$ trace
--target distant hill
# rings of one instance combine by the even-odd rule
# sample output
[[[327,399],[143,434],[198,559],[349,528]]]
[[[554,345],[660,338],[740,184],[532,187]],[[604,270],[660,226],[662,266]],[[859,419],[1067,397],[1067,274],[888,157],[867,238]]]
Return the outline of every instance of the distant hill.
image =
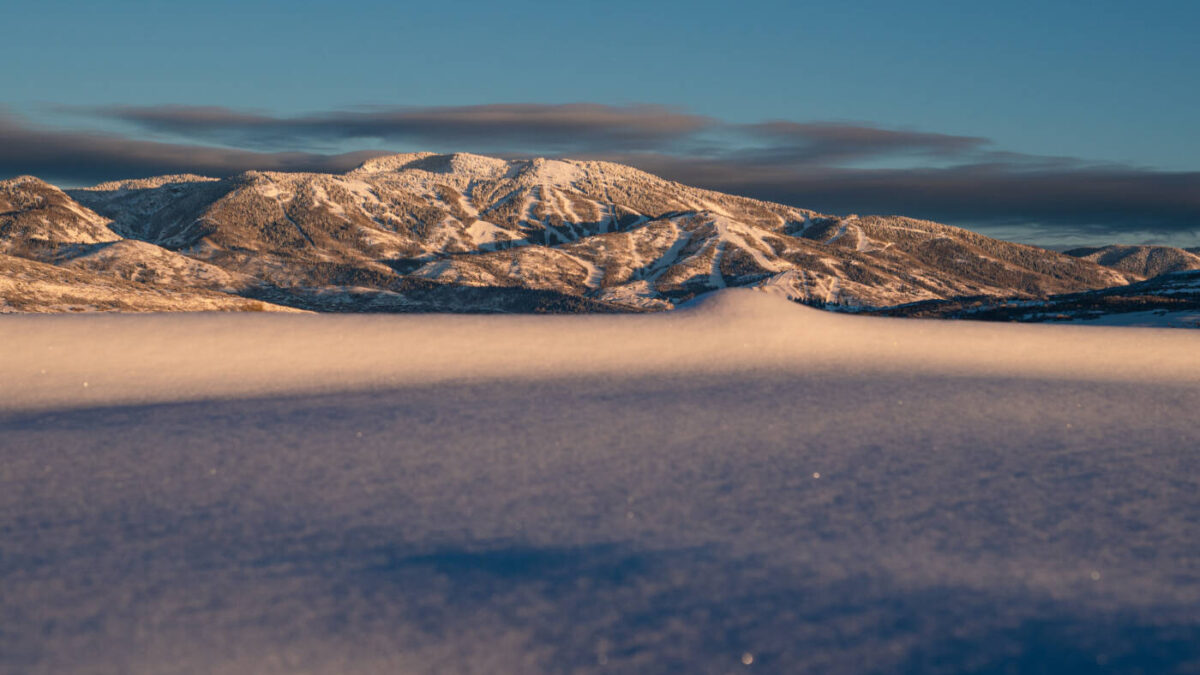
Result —
[[[1079,248],[1065,251],[1066,254],[1094,262],[1115,269],[1148,278],[1172,272],[1200,269],[1200,249],[1186,249],[1163,246],[1137,245],[1110,245],[1102,247]]]
[[[1200,269],[1163,274],[1141,282],[1091,291],[1057,295],[1042,299],[972,297],[922,302],[870,311],[874,314],[904,317],[964,319],[994,321],[1075,323],[1173,328],[1200,328]]]

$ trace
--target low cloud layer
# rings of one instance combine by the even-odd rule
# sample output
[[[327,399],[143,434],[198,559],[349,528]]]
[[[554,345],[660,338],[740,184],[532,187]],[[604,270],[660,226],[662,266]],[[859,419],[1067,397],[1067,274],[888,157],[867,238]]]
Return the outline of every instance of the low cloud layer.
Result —
[[[140,140],[118,135],[83,131],[66,131],[35,126],[10,115],[0,115],[0,178],[30,173],[49,180],[77,184],[178,173],[193,173],[218,176],[233,175],[250,169],[292,171],[344,172],[372,157],[387,153],[375,151],[328,154],[296,152],[259,152],[201,145],[178,144]]]
[[[1002,161],[939,168],[879,169],[775,166],[736,161],[688,160],[675,157],[647,156],[639,157],[615,157],[672,179],[767,200],[805,206],[832,213],[872,213],[904,215],[950,223],[986,225],[1033,225],[1046,232],[1058,231],[1064,236],[1094,236],[1102,239],[1113,234],[1138,232],[1165,235],[1192,234],[1200,230],[1200,172],[1159,172],[1119,166],[1100,166],[1062,160],[1054,162]]]
[[[213,107],[169,106],[70,109],[74,115],[124,126],[125,134],[44,128],[12,115],[0,115],[0,177],[28,173],[72,184],[182,172],[224,176],[250,169],[342,172],[383,151],[323,152],[356,144],[454,151],[488,152],[503,155],[547,155],[603,158],[626,163],[681,182],[830,212],[901,214],[969,226],[1026,225],[1031,239],[1085,237],[1100,241],[1137,235],[1177,240],[1200,233],[1200,172],[1167,172],[1127,166],[1004,152],[986,138],[883,128],[862,124],[776,120],[753,124],[735,124],[659,106],[611,106],[584,103],[565,105],[511,104],[426,108],[372,108],[285,117]]]
[[[900,130],[883,129],[869,126],[827,122],[803,123],[784,121],[773,121],[743,126],[739,130],[758,137],[769,143],[768,149],[759,151],[756,158],[761,164],[773,158],[777,163],[831,163],[870,159],[882,156],[922,156],[942,158],[951,158],[978,151],[991,144],[984,138]]]
[[[78,110],[93,116],[130,124],[141,129],[218,142],[300,146],[312,143],[337,142],[359,139],[458,147],[465,144],[496,150],[543,152],[590,150],[601,146],[617,150],[662,148],[716,124],[714,120],[656,105],[616,106],[581,103],[556,105],[528,104],[498,104],[450,107],[400,108],[373,108],[286,117],[241,112],[218,107],[164,106],[131,106],[94,108]]]

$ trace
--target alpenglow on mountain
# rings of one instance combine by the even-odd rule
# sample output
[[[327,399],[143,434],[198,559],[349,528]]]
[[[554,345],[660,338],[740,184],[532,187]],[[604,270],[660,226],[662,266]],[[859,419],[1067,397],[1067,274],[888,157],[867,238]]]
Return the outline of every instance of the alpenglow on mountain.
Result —
[[[1145,280],[1149,267],[1105,266],[1102,256],[1077,257],[993,239],[959,228],[903,217],[837,216],[685,186],[615,163],[542,159],[508,161],[475,155],[416,153],[376,158],[345,174],[247,172],[224,180],[187,174],[115,182],[64,191],[30,176],[0,182],[0,308],[10,311],[165,310],[471,311],[646,311],[668,309],[699,294],[730,286],[762,288],[804,303],[862,311],[961,298],[1034,299],[1119,286]],[[1190,264],[1186,255],[1172,258],[1176,268]]]

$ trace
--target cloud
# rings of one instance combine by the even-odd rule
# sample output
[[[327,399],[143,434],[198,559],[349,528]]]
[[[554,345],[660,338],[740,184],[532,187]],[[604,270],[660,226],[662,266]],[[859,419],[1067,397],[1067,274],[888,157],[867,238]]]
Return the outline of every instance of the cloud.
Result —
[[[983,225],[1025,225],[1040,236],[1104,237],[1124,233],[1186,234],[1200,232],[1200,172],[1164,172],[1117,165],[1098,165],[1061,158],[1032,158],[1015,154],[1006,160],[937,168],[878,169],[808,166],[795,167],[741,160],[705,159],[650,155],[610,157],[674,180],[713,189],[835,213],[871,213],[894,214],[958,224]]]
[[[835,163],[897,155],[920,155],[945,158],[961,157],[980,150],[992,142],[984,138],[902,130],[890,130],[867,125],[825,122],[802,123],[777,120],[768,122],[741,126],[742,131],[770,143],[768,149],[756,151],[753,156],[760,162],[809,164]]]
[[[199,145],[176,144],[139,140],[112,134],[51,129],[31,125],[13,116],[0,113],[0,176],[35,174],[47,179],[74,184],[176,173],[195,173],[218,176],[232,175],[249,169],[291,171],[344,172],[372,157],[387,153],[373,151],[332,154],[293,152],[259,152]]]
[[[601,147],[616,149],[663,148],[717,124],[714,120],[655,105],[612,106],[590,103],[570,104],[496,104],[452,107],[389,107],[285,117],[244,112],[218,107],[176,106],[127,106],[74,109],[95,116],[127,123],[140,129],[217,142],[296,147],[317,143],[365,139],[454,148],[469,144],[476,148],[546,152],[585,150]]]
[[[751,124],[731,124],[657,105],[614,106],[591,103],[569,104],[496,104],[449,107],[382,107],[287,117],[208,106],[115,106],[68,109],[78,113],[128,124],[138,129],[211,142],[270,147],[296,147],[360,139],[369,139],[458,149],[462,146],[519,153],[678,150],[681,144],[695,151],[700,134],[721,133],[726,143],[712,148],[717,153],[738,153],[761,163],[833,163],[895,155],[961,156],[989,145],[989,139],[831,122],[802,123],[780,120]],[[729,143],[758,145],[740,150],[728,147]]]
[[[615,106],[581,103],[564,105],[512,104],[416,108],[370,108],[287,117],[215,107],[185,106],[113,107],[70,110],[130,125],[133,136],[38,127],[0,111],[0,175],[26,173],[76,184],[184,171],[225,177],[248,169],[342,172],[383,151],[322,152],[319,146],[352,147],[361,138],[422,149],[486,152],[510,157],[540,155],[606,159],[626,163],[680,182],[835,213],[876,213],[899,214],[974,227],[1025,225],[1031,240],[1069,236],[1102,239],[1149,235],[1168,238],[1200,233],[1200,172],[1167,172],[1116,164],[1004,152],[987,138],[875,127],[867,124],[775,120],[756,124],[736,124],[653,105]],[[147,140],[146,134],[171,134],[178,142]]]

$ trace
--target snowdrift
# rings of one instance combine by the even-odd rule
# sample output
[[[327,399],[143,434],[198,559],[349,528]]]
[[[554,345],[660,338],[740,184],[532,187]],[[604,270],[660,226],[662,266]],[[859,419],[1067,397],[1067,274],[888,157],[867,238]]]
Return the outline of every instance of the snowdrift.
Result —
[[[486,316],[108,315],[0,317],[0,673],[158,673],[919,672],[1190,672],[1200,660],[1200,470],[1198,337],[1182,331],[857,318],[809,310],[757,291],[723,292],[674,313],[648,316]]]
[[[532,379],[639,374],[719,374],[744,370],[909,373],[1140,382],[1200,383],[1200,337],[1173,331],[885,319],[842,315],[810,309],[760,291],[730,289],[701,298],[674,314],[626,316],[314,315],[202,314],[5,317],[0,324],[0,370],[7,385],[0,409],[23,410],[82,405],[104,405],[357,390],[465,380]]]

